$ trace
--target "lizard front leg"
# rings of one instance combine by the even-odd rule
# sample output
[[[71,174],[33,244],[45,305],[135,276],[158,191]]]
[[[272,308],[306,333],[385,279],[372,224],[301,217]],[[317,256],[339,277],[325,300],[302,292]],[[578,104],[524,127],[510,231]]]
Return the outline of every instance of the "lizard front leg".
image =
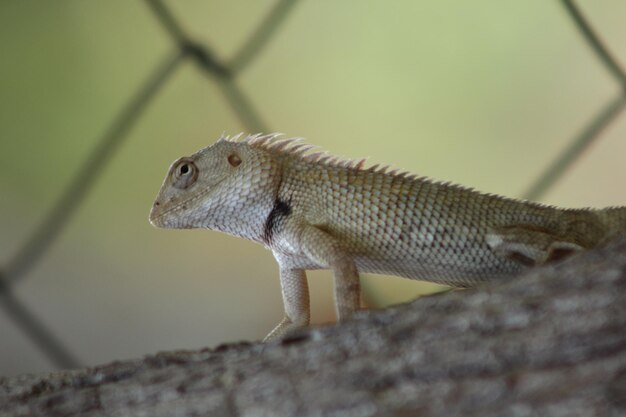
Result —
[[[308,325],[310,320],[310,314],[309,293],[306,275],[304,269],[293,269],[282,266],[279,259],[280,271],[280,282],[284,307],[284,317],[280,323],[264,338],[264,342],[281,337],[288,332]]]
[[[320,266],[329,268],[333,271],[335,296],[335,304],[338,320],[344,320],[359,308],[360,298],[360,284],[358,272],[353,259],[347,252],[343,250],[333,237],[327,233],[313,226],[305,225],[300,231],[297,245],[306,257]],[[266,337],[263,341],[268,341],[282,336],[291,331],[309,324],[310,314],[308,286],[304,269],[290,268],[288,258],[275,251],[275,257],[280,267],[280,278],[285,314],[283,319]]]
[[[360,284],[358,272],[353,257],[342,248],[333,236],[326,232],[314,226],[307,226],[302,229],[299,242],[302,250],[310,259],[322,266],[330,268],[333,273],[334,281],[335,303],[338,321],[341,321],[351,316],[353,312],[359,309],[360,303]]]

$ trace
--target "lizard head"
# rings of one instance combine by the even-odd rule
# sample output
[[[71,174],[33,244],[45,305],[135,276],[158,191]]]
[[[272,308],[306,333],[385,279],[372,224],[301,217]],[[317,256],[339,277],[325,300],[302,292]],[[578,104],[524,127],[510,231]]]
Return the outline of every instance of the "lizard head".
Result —
[[[199,151],[192,155],[180,158],[171,165],[152,207],[149,218],[151,224],[157,227],[181,229],[188,228],[209,228],[238,235],[245,234],[236,227],[244,227],[247,220],[263,215],[264,206],[271,206],[273,199],[273,161],[268,152],[247,143],[221,139],[212,145]]]

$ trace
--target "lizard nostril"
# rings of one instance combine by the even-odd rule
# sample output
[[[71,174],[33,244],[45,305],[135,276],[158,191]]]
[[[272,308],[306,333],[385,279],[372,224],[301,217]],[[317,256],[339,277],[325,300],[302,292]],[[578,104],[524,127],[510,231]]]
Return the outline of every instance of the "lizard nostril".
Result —
[[[159,201],[155,201],[154,206],[160,206],[160,202]]]

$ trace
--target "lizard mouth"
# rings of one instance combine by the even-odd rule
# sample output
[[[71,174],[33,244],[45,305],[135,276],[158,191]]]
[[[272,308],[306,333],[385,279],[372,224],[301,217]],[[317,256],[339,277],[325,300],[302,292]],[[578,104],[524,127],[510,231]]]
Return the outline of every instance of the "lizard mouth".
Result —
[[[149,222],[154,226],[160,228],[189,228],[193,226],[180,223],[180,218],[170,218],[169,214],[187,210],[191,203],[206,196],[208,194],[225,179],[223,179],[209,187],[188,198],[171,205],[171,201],[166,203],[157,198],[152,207],[149,216]]]
[[[180,221],[174,216],[169,216],[169,214],[178,212],[185,209],[187,203],[195,199],[194,197],[169,207],[164,207],[159,200],[155,201],[149,215],[149,222],[154,226],[160,228],[182,228],[177,224]]]

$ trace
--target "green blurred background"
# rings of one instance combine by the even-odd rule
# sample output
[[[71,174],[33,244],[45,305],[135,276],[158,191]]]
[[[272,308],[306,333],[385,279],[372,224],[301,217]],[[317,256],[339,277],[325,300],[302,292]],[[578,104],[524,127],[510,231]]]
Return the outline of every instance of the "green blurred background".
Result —
[[[298,1],[268,44],[236,80],[269,129],[304,138],[342,157],[370,157],[370,163],[388,163],[420,174],[465,184],[489,192],[519,197],[607,102],[619,95],[619,87],[591,51],[558,1],[315,1]],[[191,61],[183,63],[148,107],[86,197],[75,216],[34,268],[14,286],[15,295],[44,323],[83,364],[89,365],[172,349],[212,346],[224,342],[262,338],[283,315],[277,268],[270,252],[250,242],[209,231],[168,231],[151,228],[146,218],[170,162],[211,143],[223,132],[234,133],[246,130],[214,82]],[[0,0],[0,265],[5,265],[34,231],[119,112],[153,70],[176,47],[143,1],[68,1]],[[626,116],[620,116],[542,200],[565,206],[626,205],[625,178]],[[220,59],[232,58],[276,1],[180,1],[165,3],[195,41],[210,47]],[[0,376],[52,370],[55,366],[0,309]],[[626,62],[626,2],[620,0],[588,1],[579,6],[620,62]],[[368,276],[369,302],[380,306],[407,300],[437,287],[395,278]],[[334,321],[330,274],[326,271],[309,272],[314,324]]]

